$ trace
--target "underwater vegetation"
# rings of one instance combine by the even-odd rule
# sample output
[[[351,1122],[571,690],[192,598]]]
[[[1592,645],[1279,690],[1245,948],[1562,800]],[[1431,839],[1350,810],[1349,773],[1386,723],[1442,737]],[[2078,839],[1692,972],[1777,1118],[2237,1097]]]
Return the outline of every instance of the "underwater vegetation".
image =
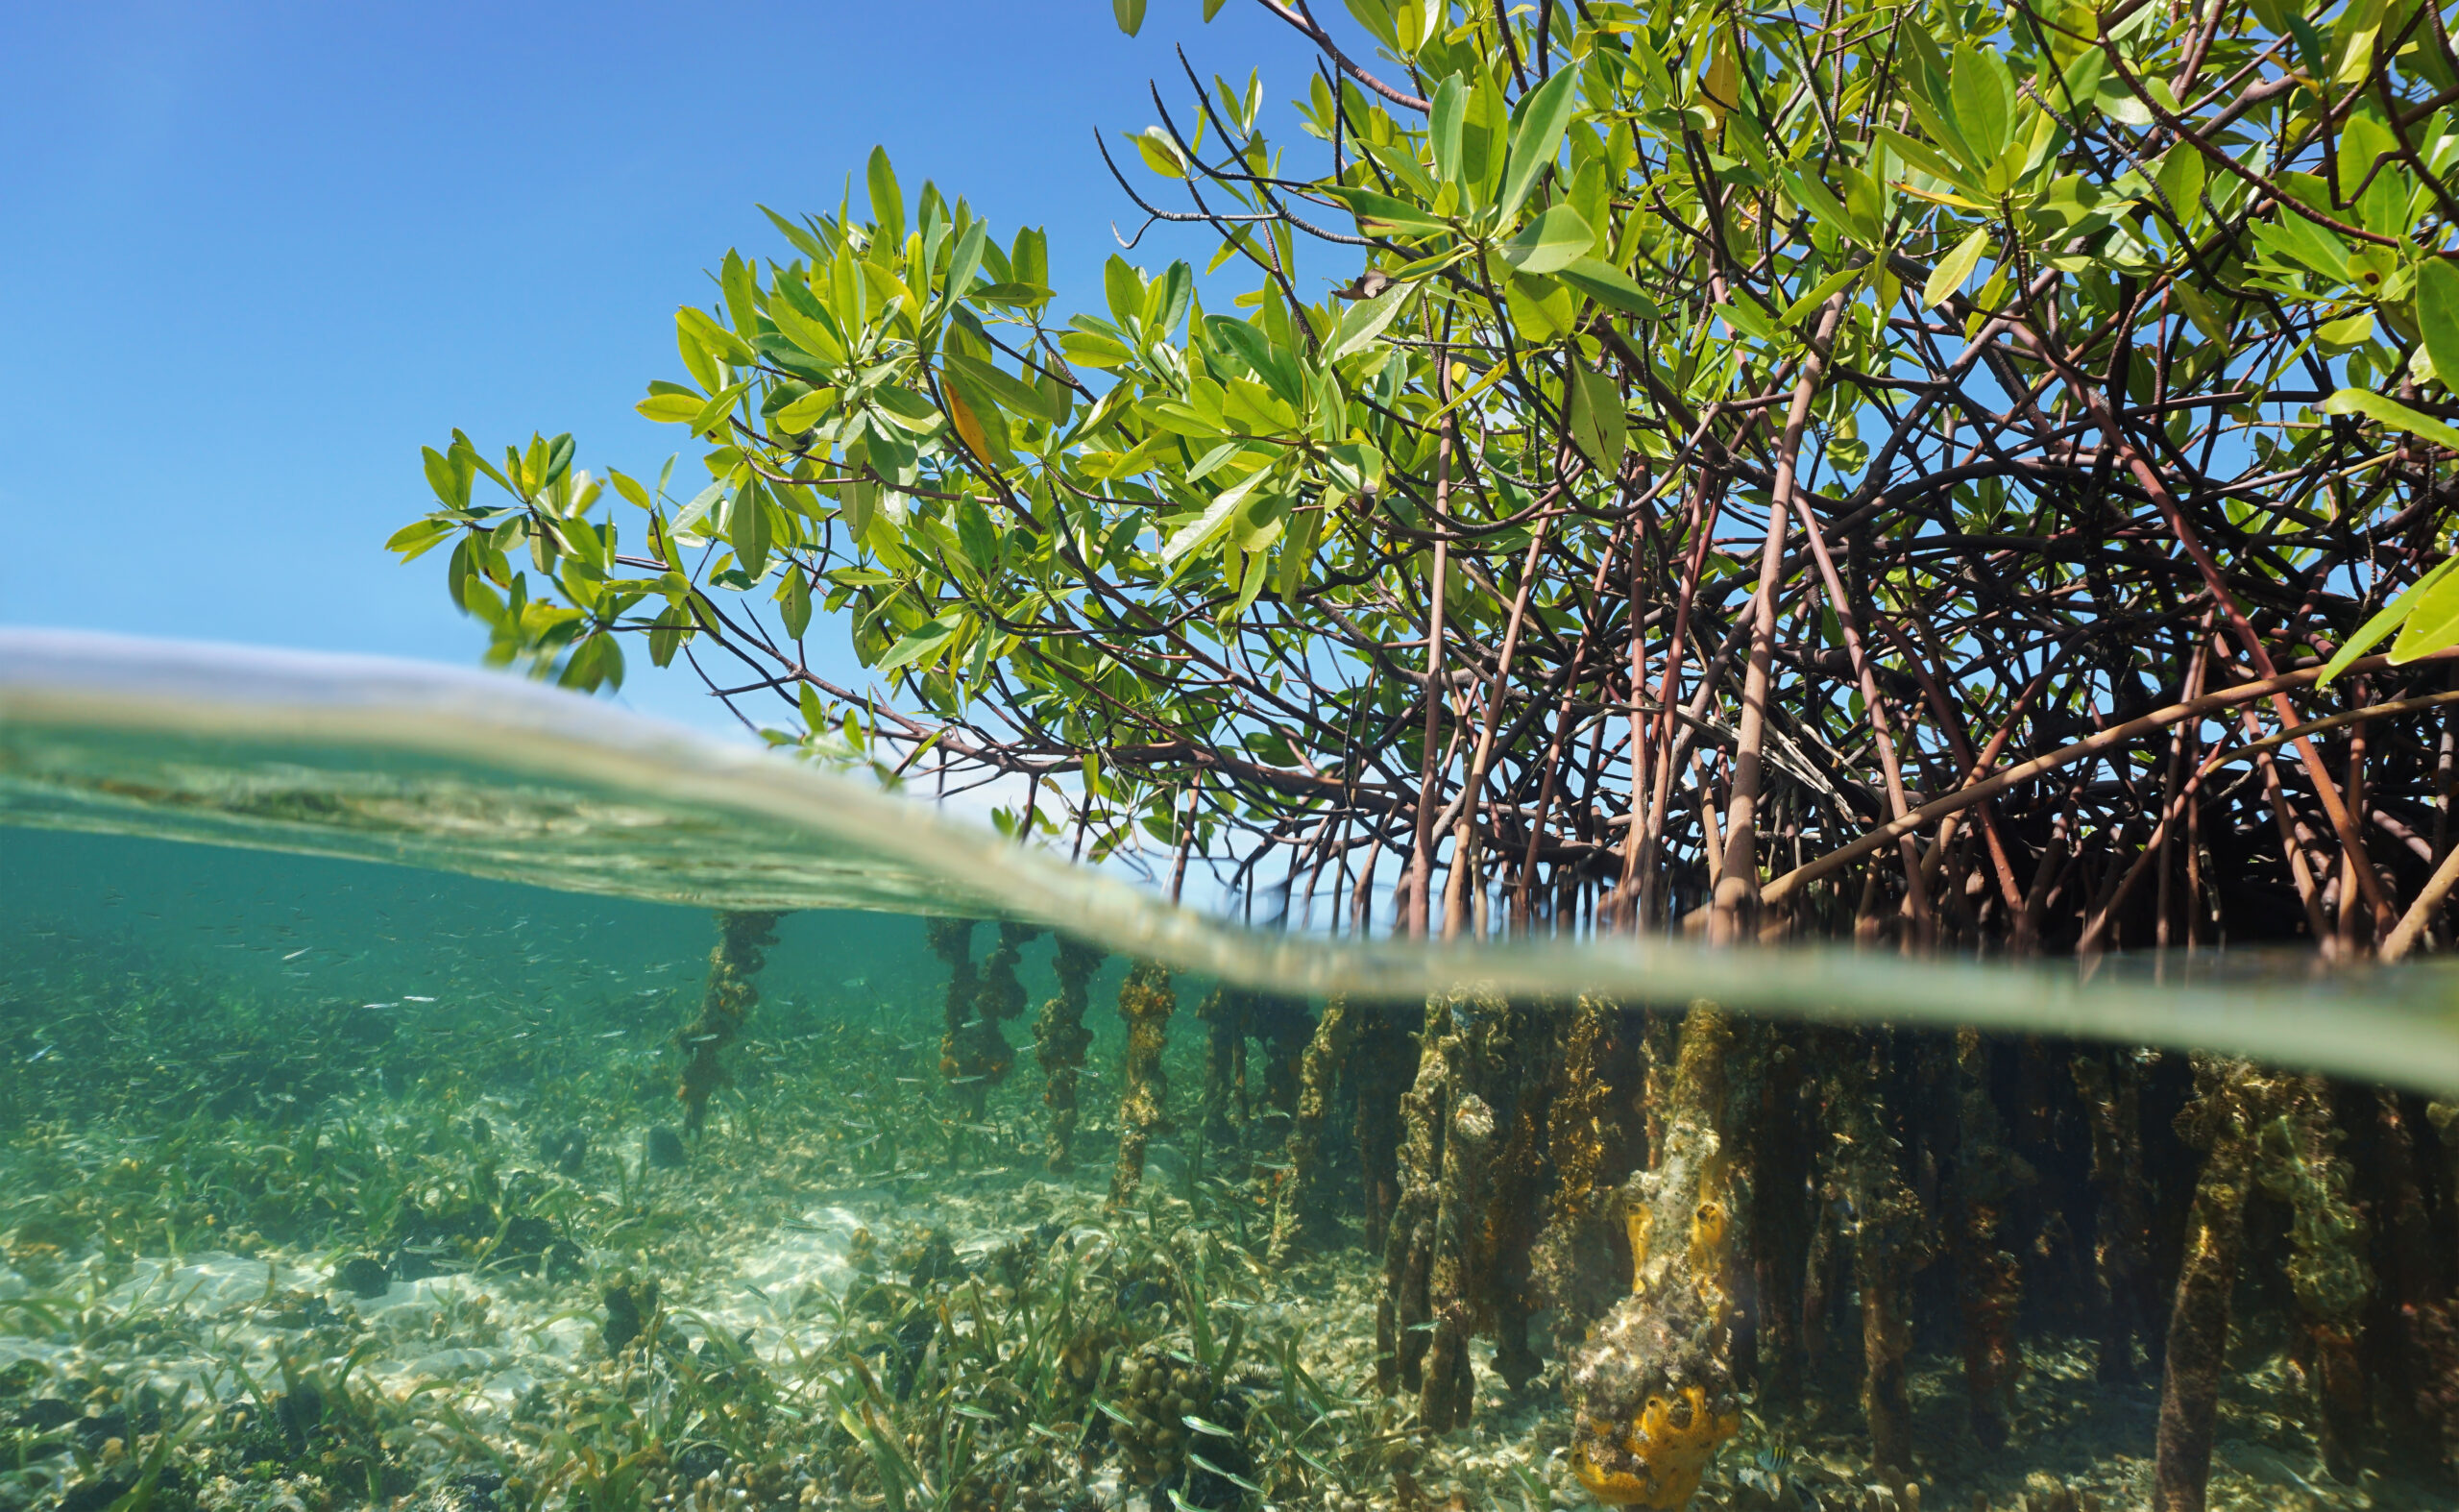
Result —
[[[2458,1396],[2459,1110],[2422,1098],[2214,1059],[2031,1039],[1755,1022],[1711,1005],[1518,1002],[1473,986],[1413,1003],[1273,998],[1012,929],[935,922],[922,939],[941,985],[818,998],[773,958],[774,916],[720,915],[699,992],[359,1004],[63,940],[9,954],[0,985],[0,1507],[948,1508],[1578,1507],[1830,1509],[2449,1506]]]

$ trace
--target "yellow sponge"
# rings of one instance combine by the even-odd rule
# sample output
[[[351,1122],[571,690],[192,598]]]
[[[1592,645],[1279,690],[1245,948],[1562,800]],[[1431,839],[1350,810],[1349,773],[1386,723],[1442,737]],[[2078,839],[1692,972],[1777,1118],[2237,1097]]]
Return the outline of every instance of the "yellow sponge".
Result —
[[[1716,1450],[1740,1429],[1740,1412],[1711,1412],[1704,1388],[1695,1385],[1683,1388],[1674,1400],[1656,1394],[1646,1399],[1638,1417],[1621,1424],[1596,1422],[1582,1412],[1575,1432],[1573,1470],[1587,1489],[1601,1501],[1662,1512],[1677,1512],[1689,1503]]]

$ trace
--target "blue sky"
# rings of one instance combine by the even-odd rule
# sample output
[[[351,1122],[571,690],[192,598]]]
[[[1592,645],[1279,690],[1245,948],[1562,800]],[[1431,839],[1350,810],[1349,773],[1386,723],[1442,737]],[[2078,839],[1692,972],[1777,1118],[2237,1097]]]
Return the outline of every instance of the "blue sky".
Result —
[[[1119,35],[1107,0],[674,7],[81,4],[18,11],[0,67],[0,620],[472,662],[484,636],[448,605],[432,559],[403,569],[378,549],[387,533],[429,505],[417,455],[458,425],[490,451],[535,429],[574,431],[583,464],[654,474],[675,438],[630,412],[646,378],[677,376],[670,317],[729,248],[781,250],[755,206],[832,207],[874,142],[886,143],[911,194],[925,176],[985,208],[998,228],[1044,223],[1063,305],[1095,306],[1111,221],[1133,222],[1093,149],[1092,129],[1137,130],[1153,118],[1145,81],[1176,78],[1178,42],[1205,77],[1261,66],[1271,102],[1302,93],[1310,61],[1299,38],[1246,0],[1203,26],[1197,0],[1155,0],[1140,37]],[[658,675],[638,656],[626,704],[722,728],[682,671]]]

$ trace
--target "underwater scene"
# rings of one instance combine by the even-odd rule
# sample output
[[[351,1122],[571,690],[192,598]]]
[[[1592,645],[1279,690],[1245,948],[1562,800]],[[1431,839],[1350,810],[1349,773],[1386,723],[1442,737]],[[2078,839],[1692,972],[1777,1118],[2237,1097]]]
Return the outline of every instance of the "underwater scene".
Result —
[[[301,687],[239,689],[219,745],[160,700],[68,716],[19,647],[1,712],[0,1080],[0,1508],[2140,1508],[2182,1474],[2220,1507],[2447,1508],[2459,1431],[2459,1127],[2443,978],[2250,974],[2181,987],[2141,968],[2051,989],[2014,973],[1808,958],[1859,1009],[1817,1017],[1784,952],[1750,954],[1776,985],[1754,996],[1726,964],[1598,955],[1593,943],[1398,970],[1341,962],[1328,942],[1251,942],[1149,905],[1142,937],[1099,879],[984,918],[927,908],[929,887],[1009,889],[987,848],[964,876],[933,871],[931,819],[871,841],[920,860],[785,884],[766,908],[678,861],[679,802],[633,793],[634,882],[580,817],[522,829],[545,790],[519,785],[511,722],[437,794],[406,737],[308,740]],[[553,889],[473,871],[515,832],[589,856]],[[2313,1053],[2266,1061],[2194,1047],[2234,1006],[2256,1041]],[[2160,1045],[2115,1038],[2092,1004],[2159,1024]],[[2408,1065],[2401,1079],[2352,1075],[2373,1054]],[[182,843],[216,825],[255,848]],[[1867,1010],[1895,989],[1910,1022]]]

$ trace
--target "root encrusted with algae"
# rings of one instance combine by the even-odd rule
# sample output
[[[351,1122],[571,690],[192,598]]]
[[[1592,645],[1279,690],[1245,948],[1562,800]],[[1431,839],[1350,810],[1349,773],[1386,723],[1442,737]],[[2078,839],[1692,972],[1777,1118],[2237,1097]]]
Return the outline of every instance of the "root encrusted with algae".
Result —
[[[1002,1083],[1013,1066],[1014,1051],[998,1025],[1021,1013],[1026,996],[1016,970],[1023,945],[1043,932],[1037,927],[1003,921],[998,928],[998,942],[978,968],[969,961],[973,920],[933,917],[925,922],[928,946],[949,968],[949,980],[944,998],[939,1067],[942,1078],[958,1092],[967,1116],[978,1120],[990,1088]]]
[[[1637,1063],[1620,1038],[1621,1010],[1605,999],[1584,995],[1558,1027],[1555,1057],[1559,1085],[1546,1110],[1547,1155],[1554,1178],[1531,1260],[1531,1288],[1555,1309],[1557,1343],[1566,1349],[1576,1345],[1590,1324],[1613,1305],[1620,1285],[1609,1271],[1613,1239],[1605,1208],[1605,1173],[1626,1158],[1626,1115],[1635,1110]]]
[[[1327,1176],[1321,1165],[1324,1135],[1332,1109],[1341,1067],[1354,1036],[1355,1022],[1346,998],[1337,994],[1328,1000],[1301,1059],[1293,1120],[1286,1150],[1286,1169],[1276,1185],[1271,1254],[1277,1261],[1287,1259],[1293,1253],[1320,1246],[1333,1231],[1326,1198]]]
[[[686,1106],[686,1127],[695,1132],[703,1126],[708,1097],[729,1080],[718,1055],[739,1034],[744,1018],[759,999],[753,979],[765,964],[765,948],[775,943],[774,926],[783,914],[775,912],[724,912],[717,915],[719,938],[710,956],[710,967],[698,1012],[677,1037],[685,1060],[676,1095]]]
[[[1507,1030],[1508,1005],[1489,988],[1432,994],[1426,1002],[1416,1078],[1400,1100],[1400,1190],[1383,1246],[1384,1291],[1377,1309],[1377,1384],[1384,1392],[1412,1391],[1420,1396],[1420,1421],[1439,1432],[1467,1418],[1473,1400],[1473,1380],[1468,1350],[1488,1282],[1483,1237],[1487,1159],[1498,1124],[1489,1095],[1497,1084]]]
[[[1118,1149],[1108,1198],[1114,1206],[1132,1201],[1143,1179],[1147,1144],[1153,1130],[1162,1124],[1166,1115],[1167,1080],[1162,1067],[1168,1021],[1177,1005],[1170,969],[1156,961],[1136,961],[1119,990],[1118,1009],[1128,1027],[1124,1085],[1118,1118]]]
[[[1724,1146],[1727,1057],[1733,1030],[1721,1008],[1702,1000],[1686,1014],[1653,1162],[1626,1184],[1623,1195],[1634,1257],[1632,1292],[1607,1314],[1573,1357],[1568,1382],[1574,1404],[1573,1467],[1581,1482],[1602,1501],[1668,1512],[1687,1506],[1717,1448],[1739,1430],[1741,1419],[1734,1371],[1730,1284],[1732,1230]]]
[[[1035,1060],[1045,1076],[1044,1104],[1048,1110],[1047,1163],[1051,1171],[1063,1172],[1073,1168],[1073,1143],[1079,1121],[1079,1081],[1093,1036],[1083,1024],[1091,978],[1105,960],[1105,952],[1072,938],[1059,938],[1052,963],[1060,990],[1044,1004],[1034,1022]]]

